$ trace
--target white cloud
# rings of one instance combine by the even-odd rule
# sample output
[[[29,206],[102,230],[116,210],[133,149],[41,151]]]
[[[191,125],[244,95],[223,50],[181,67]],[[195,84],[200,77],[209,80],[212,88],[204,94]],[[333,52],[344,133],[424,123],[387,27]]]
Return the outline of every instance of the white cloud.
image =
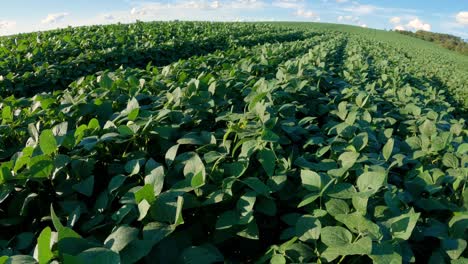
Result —
[[[398,25],[394,27],[394,30],[399,30],[401,31],[405,30],[405,27],[401,25]]]
[[[337,3],[344,3],[348,2],[348,0],[336,0]]]
[[[427,23],[425,23],[418,18],[416,18],[412,20],[407,24],[407,27],[411,29],[418,30],[430,31],[431,29],[431,25]]]
[[[464,25],[468,25],[468,11],[464,11],[457,13],[456,18],[456,20],[459,24]]]
[[[302,0],[277,0],[272,3],[273,6],[276,7],[288,9],[298,9],[304,6],[304,1]]]
[[[310,10],[300,9],[299,9],[293,14],[298,17],[311,19],[312,18],[318,20],[316,19],[320,19],[318,15],[314,12]]]
[[[62,12],[64,13],[60,13],[48,14],[47,17],[42,20],[41,21],[42,24],[51,24],[56,23],[62,20],[67,16],[70,14],[66,12]]]
[[[0,20],[0,30],[10,30],[16,27],[16,21],[2,20]]]
[[[390,19],[390,23],[395,24],[400,24],[401,22],[401,18],[399,17],[393,17]]]
[[[353,6],[350,6],[342,9],[345,11],[350,12],[358,15],[362,15],[374,13],[378,8],[376,6],[370,5],[364,5],[353,2]]]
[[[111,14],[106,14],[102,16],[104,17],[103,18],[106,20],[113,20],[116,18]]]
[[[338,16],[337,20],[340,22],[349,22],[358,23],[360,19],[358,18],[360,17],[350,16],[352,15],[348,15],[346,16]]]
[[[360,26],[364,28],[367,28],[368,27],[367,24],[361,24]]]

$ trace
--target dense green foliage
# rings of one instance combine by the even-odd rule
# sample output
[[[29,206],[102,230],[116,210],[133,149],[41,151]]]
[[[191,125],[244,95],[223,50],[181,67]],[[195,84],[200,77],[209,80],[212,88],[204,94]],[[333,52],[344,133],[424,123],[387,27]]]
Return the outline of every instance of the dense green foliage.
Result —
[[[459,37],[448,34],[436,33],[427,31],[419,30],[415,32],[409,31],[400,30],[396,30],[398,33],[415,37],[422,39],[427,41],[434,42],[446,48],[460,53],[468,56],[468,43]]]
[[[92,31],[118,32],[120,27],[142,27],[150,34],[172,28],[211,31],[210,35],[230,43],[212,52],[192,49],[179,61],[173,53],[165,66],[152,57],[145,66],[118,61],[125,51],[109,58],[113,66],[106,70],[105,61],[71,83],[67,89],[57,90],[51,86],[49,91],[26,97],[15,96],[17,85],[28,95],[29,85],[24,73],[0,83],[2,91],[0,114],[0,263],[48,263],[52,261],[67,263],[308,263],[312,262],[389,263],[463,263],[467,262],[468,197],[466,186],[468,174],[468,131],[465,120],[468,94],[467,62],[436,47],[417,46],[404,36],[397,41],[383,33],[315,24],[268,24],[141,23],[137,25],[82,28],[46,33],[59,42],[71,34],[85,34],[93,45],[102,41]],[[20,72],[26,64],[21,56],[16,60],[10,56],[6,72]],[[44,75],[48,81],[75,78],[76,74],[63,71],[58,75]],[[41,55],[51,65],[57,63],[65,69],[74,65],[60,62],[46,52]],[[29,34],[17,38],[34,39],[38,35]],[[12,44],[15,36],[2,41]],[[83,50],[77,55],[96,50]],[[190,38],[174,34],[174,38]]]

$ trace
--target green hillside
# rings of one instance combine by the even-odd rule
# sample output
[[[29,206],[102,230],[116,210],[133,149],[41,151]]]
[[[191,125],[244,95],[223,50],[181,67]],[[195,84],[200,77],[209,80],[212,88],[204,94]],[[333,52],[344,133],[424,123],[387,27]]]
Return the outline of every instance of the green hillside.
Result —
[[[468,174],[468,132],[466,120],[468,105],[468,58],[428,42],[392,32],[334,24],[281,22],[275,23],[140,22],[132,24],[72,28],[4,37],[0,38],[0,250],[0,263],[373,263],[465,263],[468,258],[467,242],[468,196],[466,189]]]

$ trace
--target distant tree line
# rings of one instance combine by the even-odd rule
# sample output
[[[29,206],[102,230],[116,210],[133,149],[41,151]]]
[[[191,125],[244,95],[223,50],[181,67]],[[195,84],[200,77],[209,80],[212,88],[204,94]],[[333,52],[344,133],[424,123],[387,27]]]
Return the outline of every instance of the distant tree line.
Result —
[[[401,34],[407,35],[419,38],[427,41],[434,42],[446,48],[463,54],[468,56],[468,43],[461,38],[453,35],[447,34],[437,33],[420,30],[415,32],[402,30],[394,30]]]

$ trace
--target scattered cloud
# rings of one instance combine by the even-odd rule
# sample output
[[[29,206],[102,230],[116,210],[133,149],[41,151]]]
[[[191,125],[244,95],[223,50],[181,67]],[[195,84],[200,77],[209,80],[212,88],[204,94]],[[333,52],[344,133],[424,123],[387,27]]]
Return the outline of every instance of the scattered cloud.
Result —
[[[103,18],[106,20],[113,20],[116,18],[111,14],[106,14],[102,16],[104,17]]]
[[[405,27],[401,25],[398,25],[394,27],[394,30],[398,30],[401,31],[405,30]]]
[[[378,8],[378,7],[371,5],[366,5],[360,4],[356,2],[353,2],[353,5],[348,7],[343,8],[344,11],[350,12],[354,14],[361,15],[370,14],[375,12]]]
[[[431,29],[431,25],[427,23],[425,23],[418,18],[414,18],[416,19],[411,20],[406,26],[411,29],[415,30],[419,30],[430,31]]]
[[[302,0],[277,0],[271,3],[275,7],[283,8],[288,9],[298,9],[303,7],[304,5],[304,1]]]
[[[41,21],[42,24],[53,24],[59,22],[65,18],[65,17],[69,15],[69,13],[65,12],[61,13],[48,14],[47,17],[42,20]]]
[[[295,16],[303,18],[311,19],[315,19],[316,21],[320,20],[319,16],[314,12],[310,10],[300,9],[298,9],[294,14]]]
[[[459,24],[464,25],[468,25],[468,11],[463,11],[458,13],[457,12],[455,19],[456,17],[456,20]]]
[[[400,24],[401,22],[401,18],[399,17],[393,17],[390,19],[390,23],[395,24]]]
[[[337,3],[344,3],[348,2],[348,0],[336,0]]]
[[[359,23],[360,20],[359,17],[348,15],[346,16],[338,16],[337,20],[340,22],[346,22]]]
[[[360,26],[364,28],[367,28],[368,27],[367,24],[361,24]]]
[[[2,20],[0,20],[0,30],[10,30],[14,28],[15,28],[16,24],[16,21]]]

